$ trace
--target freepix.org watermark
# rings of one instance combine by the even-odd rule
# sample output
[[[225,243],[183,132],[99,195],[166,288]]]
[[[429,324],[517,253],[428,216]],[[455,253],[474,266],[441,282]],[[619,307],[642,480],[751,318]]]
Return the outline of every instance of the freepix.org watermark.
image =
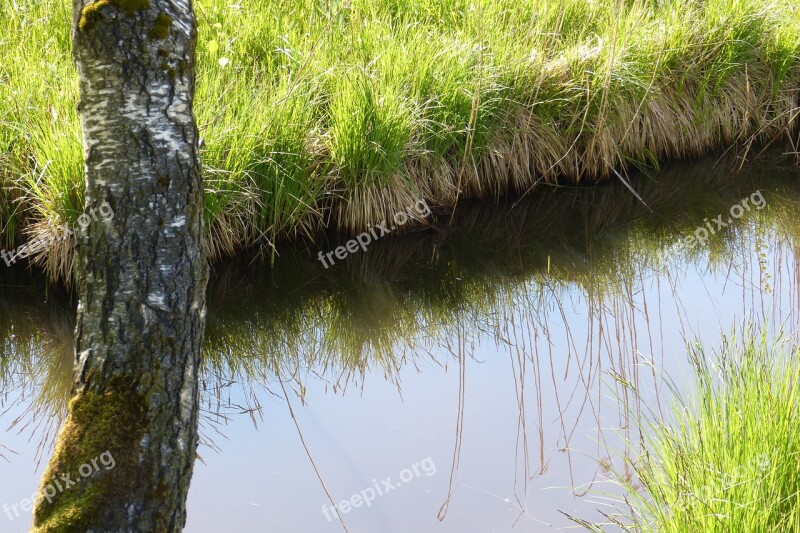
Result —
[[[322,512],[329,522],[343,514],[350,512],[353,508],[358,508],[365,505],[369,508],[378,496],[382,496],[423,475],[430,477],[436,473],[436,467],[431,457],[429,457],[399,472],[399,480],[395,480],[390,476],[382,480],[372,479],[372,485],[333,506],[326,504],[322,505]]]
[[[715,235],[721,231],[725,230],[737,220],[741,218],[747,213],[763,210],[767,206],[767,202],[761,191],[758,190],[731,206],[726,214],[720,214],[714,218],[704,218],[704,224],[687,233],[684,237],[676,241],[675,245],[658,253],[660,261],[665,262],[679,259],[685,253],[699,248],[707,244],[711,236]]]
[[[53,230],[9,252],[5,250],[0,251],[0,258],[9,268],[20,259],[24,259],[49,248],[54,242],[70,238],[74,233],[67,223],[60,228],[53,228]],[[105,201],[97,208],[91,208],[88,212],[81,215],[78,219],[78,225],[83,231],[93,222],[97,222],[101,220],[106,223],[114,218],[114,212],[109,203]]]
[[[706,217],[704,226],[700,226],[691,234],[684,239],[684,243],[687,248],[692,246],[696,243],[703,244],[707,241],[709,237],[726,228],[733,223],[734,219],[738,219],[754,209],[759,211],[765,208],[767,203],[761,191],[759,190],[730,207],[729,212],[729,216],[726,220],[726,214],[721,214],[710,220]]]
[[[52,503],[52,499],[58,494],[70,489],[83,480],[91,477],[103,467],[107,471],[112,469],[117,465],[110,451],[106,451],[90,461],[89,463],[84,464],[79,467],[77,477],[73,477],[73,473],[67,473],[52,477],[52,481],[43,487],[41,497]],[[20,517],[22,513],[30,513],[36,500],[36,494],[33,494],[30,499],[26,498],[12,505],[3,504],[3,512],[7,515],[8,519],[12,521]]]
[[[333,258],[334,254],[337,260],[344,260],[349,254],[355,253],[360,250],[365,251],[370,244],[386,235],[391,233],[412,220],[428,217],[432,212],[424,199],[420,199],[414,206],[402,211],[397,212],[393,217],[393,225],[389,226],[390,223],[385,220],[379,224],[372,226],[366,231],[333,250],[326,253],[319,251],[318,258],[326,270],[336,262]]]
[[[705,485],[696,491],[692,492],[684,492],[680,493],[680,498],[673,504],[673,508],[684,509],[691,503],[696,503],[701,502],[710,495],[720,496],[733,487],[741,483],[747,479],[752,480],[754,474],[758,476],[756,480],[761,482],[773,462],[766,453],[762,453],[751,462],[749,466],[745,464],[740,465],[731,473],[721,475],[718,485]],[[753,472],[753,466],[757,472]]]

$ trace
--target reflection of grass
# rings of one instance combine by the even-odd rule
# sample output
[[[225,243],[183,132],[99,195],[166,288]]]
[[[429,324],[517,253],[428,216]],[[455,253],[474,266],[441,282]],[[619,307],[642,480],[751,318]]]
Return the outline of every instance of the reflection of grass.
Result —
[[[520,304],[534,311],[547,300],[547,292],[557,294],[576,289],[597,301],[627,291],[629,283],[664,268],[708,260],[710,268],[727,268],[732,250],[740,246],[744,234],[772,238],[772,231],[789,240],[800,238],[797,222],[788,216],[797,194],[791,192],[793,171],[758,182],[775,161],[765,165],[754,164],[750,173],[733,175],[726,166],[680,165],[651,180],[634,181],[645,202],[658,214],[647,216],[647,209],[622,186],[540,192],[514,206],[513,201],[496,207],[463,203],[452,222],[430,230],[381,240],[326,271],[308,250],[284,250],[273,269],[231,264],[219,268],[211,288],[207,354],[230,364],[253,364],[253,356],[268,361],[271,368],[289,353],[298,353],[306,367],[356,370],[371,365],[390,371],[402,364],[397,354],[426,352],[419,348],[434,339],[448,339],[459,324],[492,329],[495,318],[510,306],[508,297],[522,290],[530,301]],[[758,189],[763,187],[769,206],[739,219],[729,229],[714,236],[703,246],[667,253],[710,216],[715,216]],[[780,227],[774,227],[772,215],[780,215]],[[788,188],[774,197],[766,191]],[[319,245],[332,250],[336,242]]]
[[[800,350],[784,345],[770,347],[766,338],[749,333],[738,344],[735,338],[727,338],[717,359],[710,358],[701,346],[690,347],[696,378],[687,400],[676,392],[676,404],[670,420],[660,421],[651,428],[651,435],[645,439],[645,452],[634,464],[642,489],[632,489],[631,512],[628,520],[634,530],[671,533],[800,531],[800,397],[797,386],[800,375]]]
[[[42,293],[46,282],[39,276],[17,270],[10,276],[4,275],[0,285],[0,374],[0,413],[4,414],[24,405],[25,411],[17,413],[17,419],[4,418],[6,428],[27,429],[33,434],[38,433],[40,437],[39,455],[45,451],[45,443],[55,436],[55,431],[65,412],[72,385],[74,317],[74,310],[68,299],[57,292],[49,295],[45,303]]]
[[[457,198],[494,196],[510,190],[526,190],[538,180],[594,181],[624,167],[695,155],[756,137],[771,138],[790,128],[800,86],[800,21],[795,3],[788,0],[595,0],[242,0],[203,0],[196,3],[199,19],[197,117],[205,143],[202,155],[206,171],[208,246],[214,256],[233,254],[250,245],[289,236],[314,234],[329,223],[338,230],[358,231],[425,196],[432,205],[452,206]],[[77,89],[69,42],[70,3],[66,0],[0,2],[0,33],[3,37],[0,80],[0,187],[16,186],[25,212],[13,214],[7,192],[0,192],[0,238],[7,240],[42,230],[41,223],[74,222],[83,205],[82,155],[76,107]],[[49,261],[47,267],[66,277],[70,260],[64,256]],[[55,255],[70,255],[70,247],[51,251]]]
[[[634,180],[633,185],[656,214],[652,214],[621,185],[607,187],[543,189],[519,202],[503,201],[500,206],[464,201],[450,224],[449,212],[442,215],[443,222],[428,230],[387,237],[327,270],[317,261],[316,249],[281,248],[274,267],[232,261],[217,267],[209,289],[209,308],[204,355],[204,435],[209,436],[226,420],[225,414],[259,408],[257,388],[274,385],[277,375],[290,382],[300,396],[316,374],[334,390],[360,384],[367,369],[397,382],[401,370],[423,365],[435,351],[435,364],[450,365],[462,357],[476,339],[493,338],[500,344],[525,342],[523,330],[544,336],[574,326],[573,316],[564,316],[561,301],[575,297],[582,299],[598,324],[597,342],[621,351],[610,364],[620,375],[637,376],[638,352],[617,344],[613,322],[632,320],[625,309],[607,323],[601,316],[622,300],[628,301],[644,279],[665,267],[680,268],[682,263],[725,269],[740,257],[737,247],[754,248],[751,239],[770,238],[782,250],[791,250],[800,237],[797,210],[796,168],[770,173],[780,163],[766,157],[738,175],[724,165],[712,168],[706,164],[678,165],[653,178]],[[33,289],[14,291],[9,285],[30,285],[25,279],[11,279],[7,286],[0,280],[0,383],[26,383],[37,392],[36,408],[45,413],[62,413],[70,386],[74,308],[68,299],[49,294],[50,308],[40,303],[47,284],[40,278]],[[664,252],[710,217],[722,212],[759,188],[763,190],[769,206],[713,238],[706,246],[686,251],[666,262]],[[242,406],[230,406],[231,387],[244,387]],[[546,358],[529,345],[519,357],[533,357],[537,365]],[[590,365],[589,373],[610,368]],[[316,244],[329,250],[336,242]],[[17,267],[11,274],[28,274]]]
[[[249,378],[267,382],[275,373],[309,369],[335,377],[374,368],[394,377],[405,355],[420,354],[437,339],[450,339],[460,328],[493,330],[505,311],[517,305],[535,314],[548,305],[548,298],[577,289],[595,302],[627,292],[632,282],[677,262],[694,263],[707,258],[711,268],[726,267],[733,248],[741,245],[741,235],[779,236],[794,241],[800,237],[794,209],[797,195],[792,188],[795,169],[780,169],[780,162],[767,157],[737,175],[725,163],[713,168],[705,163],[678,165],[654,177],[632,181],[654,216],[622,185],[587,188],[542,189],[516,204],[510,200],[495,206],[464,201],[450,224],[450,215],[443,216],[443,223],[430,229],[382,239],[326,271],[316,259],[316,252],[300,248],[281,248],[274,268],[231,262],[219,266],[209,289],[209,308],[205,353],[208,369],[215,375],[243,381]],[[664,253],[707,219],[723,212],[757,189],[764,189],[769,208],[748,215],[701,247],[685,250],[668,265]],[[18,341],[46,329],[35,321],[18,327]],[[328,250],[338,243],[322,243],[316,245]],[[0,332],[0,340],[9,334],[8,328]]]

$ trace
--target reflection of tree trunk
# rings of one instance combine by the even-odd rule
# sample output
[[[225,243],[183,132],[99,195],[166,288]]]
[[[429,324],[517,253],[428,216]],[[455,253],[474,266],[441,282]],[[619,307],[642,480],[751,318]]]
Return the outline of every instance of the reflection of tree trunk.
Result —
[[[197,374],[204,328],[207,269],[201,250],[203,206],[197,131],[192,110],[194,88],[196,24],[189,0],[74,0],[73,38],[80,83],[82,121],[86,162],[86,212],[107,201],[115,213],[112,220],[94,220],[79,238],[77,272],[80,299],[76,337],[76,373],[69,413],[41,487],[34,518],[35,531],[180,531],[185,523],[185,502],[197,446],[198,396]],[[83,477],[80,483],[69,484],[60,476]],[[98,457],[105,453],[106,462],[98,464]]]

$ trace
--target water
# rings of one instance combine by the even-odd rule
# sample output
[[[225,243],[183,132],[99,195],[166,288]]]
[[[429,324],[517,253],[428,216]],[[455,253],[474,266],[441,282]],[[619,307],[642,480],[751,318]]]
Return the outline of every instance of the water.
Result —
[[[590,189],[539,189],[496,205],[462,203],[454,218],[440,212],[434,228],[376,242],[326,271],[316,259],[317,249],[330,250],[337,242],[281,250],[273,270],[248,258],[216,268],[210,289],[201,447],[189,498],[187,531],[376,532],[472,532],[546,531],[575,525],[569,516],[598,522],[617,511],[621,477],[636,482],[624,458],[636,458],[648,421],[670,409],[669,378],[679,391],[691,392],[685,342],[699,340],[712,352],[732,330],[755,324],[793,339],[798,329],[800,198],[796,185],[800,169],[774,152],[736,172],[731,160],[672,165],[660,174],[631,179],[640,201],[621,183]],[[37,276],[18,269],[4,274],[0,307],[2,411],[0,503],[15,504],[35,491],[69,392],[74,301],[67,295],[47,289]],[[19,517],[0,512],[0,532],[26,531],[29,512]],[[716,230],[704,243],[683,244],[703,227]],[[341,522],[331,510],[331,502],[351,501],[340,509]]]

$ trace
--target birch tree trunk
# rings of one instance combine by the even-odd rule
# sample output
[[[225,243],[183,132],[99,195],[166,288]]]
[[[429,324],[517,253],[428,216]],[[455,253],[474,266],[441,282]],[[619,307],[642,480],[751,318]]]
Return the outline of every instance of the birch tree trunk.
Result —
[[[185,503],[198,443],[198,374],[205,320],[205,294],[208,272],[202,249],[203,221],[203,188],[198,150],[198,133],[193,114],[196,26],[191,0],[73,0],[73,44],[80,82],[80,107],[84,138],[87,213],[107,201],[113,210],[113,218],[94,221],[78,236],[78,256],[75,273],[79,292],[74,389],[67,417],[41,485],[34,512],[34,531],[122,531],[169,532],[182,530],[186,518]]]

